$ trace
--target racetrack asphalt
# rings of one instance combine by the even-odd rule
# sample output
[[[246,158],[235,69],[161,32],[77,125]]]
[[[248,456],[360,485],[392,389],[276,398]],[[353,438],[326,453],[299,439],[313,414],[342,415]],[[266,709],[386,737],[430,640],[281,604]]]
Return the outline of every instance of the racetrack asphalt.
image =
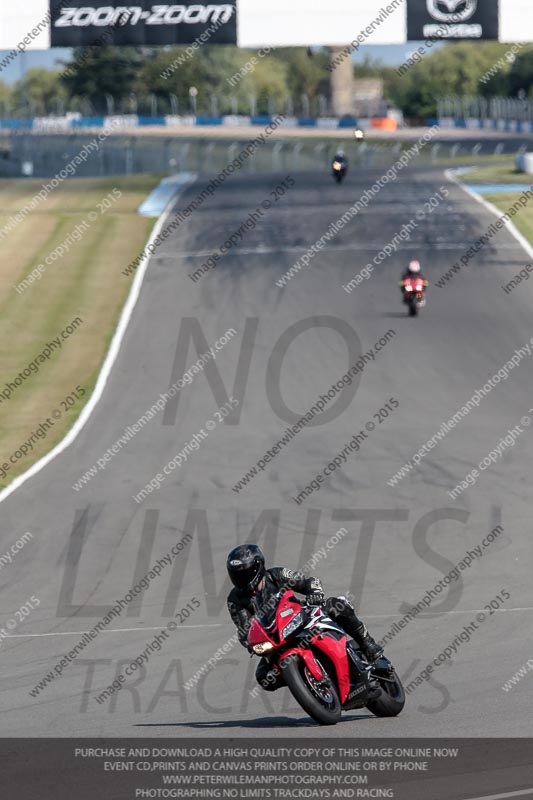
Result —
[[[495,218],[436,168],[415,166],[404,169],[281,290],[275,283],[383,172],[376,169],[353,170],[340,187],[325,173],[295,173],[295,186],[277,201],[270,193],[286,176],[234,175],[156,250],[103,397],[75,442],[1,504],[6,548],[28,530],[34,537],[0,573],[4,599],[0,629],[34,595],[41,604],[2,639],[0,692],[3,736],[320,737],[532,736],[529,672],[507,693],[502,687],[533,655],[528,634],[532,627],[531,432],[526,428],[478,480],[454,500],[448,494],[533,407],[533,363],[528,355],[394,487],[389,478],[533,336],[533,280],[506,294],[501,287],[529,261],[520,244],[503,229],[443,289],[433,285],[488,227]],[[271,564],[302,566],[343,527],[348,531],[314,566],[329,595],[351,592],[372,634],[378,639],[499,524],[504,530],[477,560],[435,598],[434,605],[395,635],[385,650],[407,685],[482,612],[486,617],[467,641],[410,694],[400,717],[380,720],[365,712],[348,712],[339,725],[325,729],[313,724],[285,690],[252,696],[254,660],[238,644],[191,690],[184,686],[234,633],[226,609],[225,555],[238,541],[259,540]],[[359,381],[329,403],[331,421],[304,429],[239,493],[232,488],[299,417],[390,330],[388,342],[364,368]],[[78,492],[71,487],[202,353],[232,327],[238,332],[174,402],[147,425]],[[156,580],[35,698],[28,693],[131,586],[188,533],[193,538]],[[232,394],[240,404],[143,503],[132,498],[200,431]],[[100,704],[95,699],[194,597],[201,602],[124,687]],[[444,186],[449,193],[400,246],[349,294],[342,289]],[[397,283],[407,260],[418,258],[430,283],[427,305],[416,319],[407,318]],[[356,452],[299,506],[293,499],[368,422],[375,425]],[[264,213],[213,270],[194,282],[189,277],[258,207]],[[190,187],[175,208],[183,208],[201,191],[202,183]],[[493,614],[486,606],[504,591],[510,594]],[[392,397],[400,406],[380,414]]]

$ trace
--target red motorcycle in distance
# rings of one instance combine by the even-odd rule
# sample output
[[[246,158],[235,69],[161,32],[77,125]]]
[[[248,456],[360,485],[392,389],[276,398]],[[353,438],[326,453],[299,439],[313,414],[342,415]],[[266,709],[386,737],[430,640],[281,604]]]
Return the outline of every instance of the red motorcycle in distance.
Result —
[[[340,720],[342,711],[365,707],[378,717],[390,717],[398,715],[405,705],[405,694],[401,682],[389,660],[383,657],[372,663],[366,660],[361,650],[336,622],[326,615],[320,606],[304,606],[290,590],[282,590],[256,611],[248,635],[248,644],[255,654],[267,657],[273,669],[277,667],[293,696],[306,713],[321,725],[334,725]]]
[[[410,316],[417,316],[418,310],[426,305],[425,290],[429,282],[417,276],[410,276],[403,279],[400,283],[403,294],[403,302],[408,305],[409,313]]]

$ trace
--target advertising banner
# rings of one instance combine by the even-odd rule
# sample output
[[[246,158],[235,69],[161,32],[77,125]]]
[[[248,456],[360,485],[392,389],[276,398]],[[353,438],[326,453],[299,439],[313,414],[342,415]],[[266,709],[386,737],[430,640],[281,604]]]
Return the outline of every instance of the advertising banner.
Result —
[[[499,32],[499,0],[407,0],[407,40],[420,40],[430,38],[455,39],[493,39],[498,40]]]
[[[258,47],[271,45],[275,47],[296,46],[343,46],[353,41],[359,47],[363,44],[400,44],[406,41],[406,0],[330,0],[325,4],[300,0],[270,0],[266,3],[259,0],[238,0],[238,38],[240,47]]]
[[[135,5],[124,5],[107,0],[25,0],[23,15],[16,4],[0,3],[0,49],[45,49],[52,47],[111,44],[127,45],[158,44],[189,44],[195,41],[237,45],[246,48],[297,46],[343,46],[353,41],[354,52],[366,44],[399,44],[431,38],[480,40],[489,39],[505,42],[533,42],[533,23],[531,19],[531,0],[452,0],[339,0],[329,0],[327,7],[311,3],[307,0],[269,0],[268,4],[255,0],[233,0],[197,3],[186,0],[179,4],[160,4],[153,0],[134,0]]]
[[[65,47],[100,45],[160,45],[202,43],[236,44],[237,39],[236,18],[236,0],[222,2],[200,3],[184,0],[179,4],[167,4],[153,3],[149,0],[140,0],[134,5],[110,4],[105,0],[51,0],[51,45]]]

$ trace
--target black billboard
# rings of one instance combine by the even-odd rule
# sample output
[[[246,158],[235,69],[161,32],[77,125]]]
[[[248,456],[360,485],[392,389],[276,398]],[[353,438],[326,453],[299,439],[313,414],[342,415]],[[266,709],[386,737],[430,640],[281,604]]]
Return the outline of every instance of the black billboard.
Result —
[[[430,38],[455,39],[498,39],[499,33],[499,0],[407,0],[407,34],[408,40],[422,40]]]
[[[154,3],[149,0],[137,0],[136,5],[126,5],[106,0],[50,0],[51,24],[51,47],[64,47],[112,45],[158,45],[202,43],[236,44],[236,1],[201,3],[185,0],[178,4],[166,4]]]

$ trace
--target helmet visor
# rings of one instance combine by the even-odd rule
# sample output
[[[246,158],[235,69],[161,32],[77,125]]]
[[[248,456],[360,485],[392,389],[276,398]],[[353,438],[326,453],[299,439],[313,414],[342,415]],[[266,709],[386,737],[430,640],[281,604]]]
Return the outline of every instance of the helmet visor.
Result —
[[[230,566],[229,571],[230,577],[235,587],[242,590],[248,588],[256,576],[258,570],[257,566],[244,566],[240,568]]]

